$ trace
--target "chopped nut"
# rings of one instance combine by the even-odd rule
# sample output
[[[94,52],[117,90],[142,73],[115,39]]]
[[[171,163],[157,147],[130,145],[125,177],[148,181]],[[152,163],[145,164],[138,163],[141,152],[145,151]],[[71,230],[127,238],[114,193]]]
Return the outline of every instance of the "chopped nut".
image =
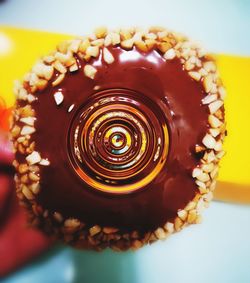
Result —
[[[203,68],[202,68],[197,71],[201,74],[200,75],[204,77],[208,75],[208,72]]]
[[[28,95],[27,90],[23,88],[20,88],[17,93],[16,97],[21,100],[26,100]]]
[[[220,134],[220,129],[218,129],[210,128],[209,131],[211,135],[215,138]]]
[[[24,126],[21,131],[21,135],[28,135],[32,134],[36,131],[34,127],[28,126]]]
[[[30,181],[31,180],[35,182],[39,181],[40,179],[40,177],[35,174],[31,172],[29,174]]]
[[[14,89],[13,89],[15,96],[17,96],[19,91],[20,91],[21,87],[22,89],[23,87],[20,81],[19,80],[15,80],[14,83]]]
[[[216,116],[218,119],[223,120],[224,115],[223,114],[222,110],[220,109],[218,109],[214,114],[213,112],[214,116]],[[225,125],[222,125],[222,127],[225,127]]]
[[[104,42],[104,39],[96,39],[98,40],[91,41],[91,45],[94,46],[98,46],[99,47],[103,46]]]
[[[208,190],[207,188],[199,187],[198,187],[200,194],[205,194],[209,191]]]
[[[80,45],[81,44],[81,40],[79,39],[74,39],[76,40],[72,40],[71,44],[69,46],[69,50],[75,53],[77,53]]]
[[[188,203],[185,208],[186,211],[189,211],[195,208],[196,207],[196,203],[193,201],[192,201]]]
[[[68,47],[70,42],[69,40],[65,41],[62,41],[62,42],[58,44],[57,49],[58,51],[62,53],[66,53],[68,51]]]
[[[96,70],[93,66],[89,65],[85,65],[84,68],[84,74],[88,77],[92,79],[94,79],[97,72],[97,68]]]
[[[55,54],[55,58],[57,61],[58,62],[59,62],[66,65],[66,63],[72,60],[72,58],[74,59],[72,55],[72,53],[68,52],[65,54],[60,52],[56,52]],[[60,65],[59,68],[60,70]]]
[[[212,163],[206,163],[208,164],[203,164],[202,167],[203,171],[207,173],[211,172],[214,168],[214,164]]]
[[[210,61],[208,62],[203,63],[203,65],[204,69],[208,72],[215,72],[216,70],[216,66],[214,62]]]
[[[202,173],[196,177],[199,181],[204,182],[204,183],[210,180],[210,178],[208,174],[206,173]]]
[[[113,63],[114,62],[114,58],[110,51],[106,48],[104,46],[103,53],[103,57],[105,62],[109,64]]]
[[[226,95],[226,91],[225,91],[224,87],[220,86],[218,89],[218,92],[222,100],[224,100]]]
[[[99,54],[99,47],[97,46],[89,46],[88,48],[87,46],[86,54],[92,57],[97,57]]]
[[[220,159],[225,155],[225,151],[221,150],[223,151],[221,151],[218,153],[216,155],[217,158]]]
[[[205,105],[210,103],[216,100],[217,99],[217,95],[215,94],[211,94],[213,95],[208,95],[204,98],[202,100],[202,104],[204,104]]]
[[[174,232],[174,224],[170,222],[167,222],[164,226],[164,230],[165,228],[167,232],[171,234],[172,233]]]
[[[62,215],[58,212],[54,212],[53,216],[56,221],[60,223],[64,222],[62,221],[64,220]]]
[[[160,50],[163,54],[167,52],[168,50],[172,48],[172,45],[168,42],[161,42],[159,43],[158,41],[157,46],[158,50]],[[168,61],[168,58],[164,58],[167,59]]]
[[[107,34],[107,36],[105,38],[104,42],[104,46],[106,46],[106,47],[111,45],[112,43],[112,39],[111,34]]]
[[[30,105],[26,105],[26,106],[19,109],[20,113],[20,115],[19,113],[20,117],[34,117],[34,111],[31,107]]]
[[[37,181],[36,183],[33,183],[33,184],[29,186],[29,188],[32,192],[32,193],[36,195],[39,194],[40,190],[40,185]]]
[[[215,148],[214,146],[215,151],[221,151],[222,149],[222,143],[223,142],[220,141],[216,142]]]
[[[210,186],[210,190],[213,191],[214,191],[214,190],[216,186],[216,180],[214,179]]]
[[[17,142],[19,143],[23,143],[23,142],[27,141],[25,136],[20,136],[22,137],[17,138]]]
[[[207,148],[212,149],[215,147],[216,141],[210,134],[205,134],[207,135],[203,138],[202,142]]]
[[[172,48],[168,50],[164,53],[163,57],[167,60],[171,60],[175,58],[176,54],[174,49]]]
[[[26,173],[29,169],[28,165],[26,164],[20,164],[18,168],[18,172],[21,174],[22,174]]]
[[[202,223],[202,216],[201,215],[197,215],[196,217],[195,224],[199,224]]]
[[[46,159],[41,159],[41,161],[39,163],[40,165],[45,166],[49,166],[50,165],[50,161]]]
[[[167,235],[163,228],[160,227],[156,229],[154,233],[155,233],[156,237],[161,240],[166,238]]]
[[[55,57],[51,55],[50,55],[43,57],[43,61],[49,64],[53,63],[55,61]]]
[[[73,103],[68,109],[69,114],[73,109],[75,105]]]
[[[19,126],[15,125],[11,131],[11,133],[14,139],[16,137],[20,134],[21,128]]]
[[[207,156],[207,162],[210,163],[214,161],[215,159],[215,155],[213,151],[212,151],[208,153]]]
[[[168,31],[165,29],[162,30],[158,32],[157,33],[159,39],[163,39],[167,37],[168,35]]]
[[[114,227],[105,227],[104,226],[103,231],[105,234],[109,234],[118,232],[119,229]]]
[[[187,73],[189,74],[189,76],[195,80],[198,81],[201,79],[201,74],[199,72],[191,71]]]
[[[135,44],[141,41],[142,41],[142,39],[143,33],[141,31],[137,31],[133,36],[134,42]]]
[[[191,210],[190,210],[188,214],[187,221],[187,222],[191,224],[194,223],[197,217],[197,213],[195,209]]]
[[[40,162],[41,161],[41,157],[39,153],[35,151],[33,152],[29,155],[26,157],[26,159],[29,165],[32,165]]]
[[[22,175],[20,179],[21,183],[26,184],[29,182],[28,176],[29,175],[26,174]]]
[[[144,41],[140,40],[142,41],[137,41],[136,40],[135,45],[140,51],[144,52],[147,52],[148,50],[148,48]]]
[[[36,85],[36,86],[38,90],[42,90],[46,88],[45,87],[48,85],[48,81],[44,79],[39,79]]]
[[[79,51],[83,53],[86,52],[87,49],[90,45],[90,43],[88,39],[84,39],[81,43],[79,47]]]
[[[96,28],[94,32],[97,38],[104,38],[106,36],[107,32],[107,28],[105,27],[99,27],[97,28]]]
[[[78,66],[76,62],[74,65],[73,63],[72,67],[71,65],[69,69],[71,71],[69,72],[74,72],[78,70]]]
[[[219,100],[217,100],[209,104],[209,109],[211,114],[213,114],[223,105],[223,101]]]
[[[208,192],[204,197],[204,200],[208,202],[210,202],[213,198],[213,193],[212,192]]]
[[[196,209],[197,213],[199,213],[199,214],[203,212],[205,208],[204,202],[203,198],[199,198],[201,199],[198,201]]]
[[[114,33],[110,33],[113,46],[114,45],[116,45],[120,43],[120,34],[113,32]]]
[[[17,168],[19,165],[20,164],[16,161],[18,160],[14,160],[12,163],[12,164],[14,167],[14,168],[18,169]]]
[[[213,76],[209,74],[208,75],[204,77],[203,84],[205,90],[208,94],[210,92],[213,86]]]
[[[134,239],[138,239],[139,237],[139,232],[137,230],[133,230],[135,231],[131,232],[130,237]]]
[[[176,217],[174,223],[174,227],[176,231],[180,231],[183,225],[183,221],[178,217]]]
[[[222,123],[218,118],[213,115],[209,115],[208,120],[210,125],[214,128],[219,128],[222,124]]]
[[[192,173],[192,177],[195,178],[201,174],[202,174],[202,170],[199,168],[194,168]]]
[[[68,219],[66,219],[64,223],[64,226],[67,228],[74,230],[78,228],[79,228],[80,224],[80,221],[76,219],[72,218]]]
[[[46,80],[50,80],[52,77],[54,72],[54,68],[51,66],[47,66],[47,64],[45,69],[44,67],[44,74],[43,72],[44,77]]]
[[[89,232],[92,237],[93,236],[99,233],[100,231],[101,233],[101,227],[97,225],[94,226],[89,229]]]
[[[153,39],[146,39],[145,42],[146,45],[148,50],[152,50],[156,44],[156,41]]]
[[[43,217],[46,218],[48,217],[49,213],[47,209],[43,212]]]
[[[40,62],[34,66],[32,70],[34,73],[35,74],[31,74],[30,80],[30,84],[32,85],[36,85],[38,80],[37,81],[37,76],[44,78],[47,80],[50,80],[53,74],[53,70],[54,71],[52,66],[45,65],[44,63]]]
[[[195,146],[195,152],[197,153],[205,151],[205,147],[204,146],[196,145]]]
[[[25,118],[21,118],[20,121],[30,126],[34,126],[34,124],[35,118],[33,117],[23,117]]]
[[[157,239],[156,235],[153,233],[151,233],[151,234],[148,241],[150,242],[148,243],[152,243],[156,241]]]
[[[190,62],[190,60],[186,61],[184,65],[185,69],[185,70],[189,71],[193,69],[194,69],[195,65],[194,64]]]
[[[101,89],[99,88],[101,87],[97,85],[92,89],[97,90]]]
[[[151,32],[150,33],[146,33],[145,36],[146,39],[150,39],[155,40],[157,39],[157,35],[155,33]]]
[[[132,35],[130,31],[126,29],[122,29],[120,32],[120,34],[122,41],[125,41],[131,39]]]
[[[29,190],[27,186],[23,185],[22,188],[22,192],[25,197],[29,200],[33,200],[34,198],[34,196],[30,190]]]
[[[58,91],[54,93],[54,98],[57,105],[59,105],[63,102],[64,98],[64,97],[61,91]]]
[[[141,248],[143,244],[142,242],[138,240],[134,240],[132,243],[132,244],[131,248],[135,250]]]
[[[18,150],[21,154],[25,154],[25,148],[22,144],[18,144]]]
[[[65,77],[65,74],[61,74],[58,76],[57,77],[52,83],[52,86],[56,86],[62,82]]]
[[[131,39],[124,40],[121,42],[121,46],[125,49],[131,49],[133,47],[134,43],[134,42],[133,38],[129,38]]]
[[[185,221],[187,217],[187,213],[188,214],[186,210],[179,210],[177,213],[181,220]]]
[[[59,61],[55,61],[53,64],[54,67],[59,73],[64,74],[67,72],[67,68],[63,66],[61,62]]]

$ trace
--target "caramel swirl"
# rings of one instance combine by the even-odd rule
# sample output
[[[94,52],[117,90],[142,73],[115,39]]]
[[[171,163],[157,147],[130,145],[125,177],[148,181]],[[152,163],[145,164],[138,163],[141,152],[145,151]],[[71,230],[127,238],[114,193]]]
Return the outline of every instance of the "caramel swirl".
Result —
[[[167,157],[168,147],[168,133],[166,121],[161,110],[149,99],[141,94],[127,89],[108,89],[97,93],[85,104],[76,113],[74,117],[70,128],[68,144],[70,160],[74,169],[80,178],[92,188],[102,191],[112,193],[128,193],[144,187],[153,180],[161,170],[165,163]]]

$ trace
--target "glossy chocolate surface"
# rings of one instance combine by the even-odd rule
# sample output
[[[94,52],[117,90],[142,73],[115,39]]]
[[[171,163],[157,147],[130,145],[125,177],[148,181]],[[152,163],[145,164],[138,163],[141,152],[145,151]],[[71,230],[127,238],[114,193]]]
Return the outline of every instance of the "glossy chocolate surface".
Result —
[[[192,169],[198,164],[199,158],[194,152],[195,145],[200,143],[207,129],[208,114],[206,107],[201,105],[201,100],[204,94],[203,87],[189,77],[178,58],[167,61],[156,51],[142,53],[135,48],[129,52],[118,47],[109,48],[115,59],[114,63],[109,65],[103,61],[101,55],[96,59],[91,59],[90,63],[97,69],[95,80],[85,77],[82,69],[86,63],[78,58],[79,70],[73,73],[67,73],[63,82],[56,87],[49,86],[43,91],[37,94],[38,99],[32,106],[36,113],[36,132],[32,137],[36,143],[36,150],[40,152],[43,157],[50,159],[50,166],[41,168],[41,192],[39,196],[39,202],[51,211],[59,211],[66,217],[75,217],[80,219],[88,225],[98,224],[108,226],[115,226],[125,230],[137,229],[143,231],[161,226],[167,221],[175,217],[178,209],[184,208],[187,203],[194,197],[197,190],[194,180],[191,175]],[[140,129],[145,132],[146,140],[146,145],[138,163],[130,168],[135,175],[134,179],[129,176],[129,171],[125,171],[123,179],[116,178],[117,182],[111,186],[111,191],[101,191],[91,186],[89,181],[77,173],[79,168],[94,180],[97,176],[92,172],[100,170],[100,163],[103,168],[103,177],[107,175],[106,165],[112,166],[111,146],[115,146],[116,150],[128,143],[128,137],[132,138],[132,149],[141,146],[142,142]],[[90,155],[91,126],[86,126],[86,120],[79,118],[79,111],[87,116],[93,105],[98,105],[96,109],[102,109],[103,105],[99,100],[108,97],[108,106],[113,112],[118,113],[126,103],[129,122],[123,126],[130,132],[130,137],[126,131],[113,134],[106,147],[100,143],[103,139],[93,143],[98,154]],[[74,156],[76,152],[72,140],[75,129],[74,123],[81,124],[79,137],[75,135],[78,141],[80,158],[77,162]],[[64,94],[64,100],[62,104],[57,106],[54,99],[54,95],[58,90]],[[123,123],[115,115],[105,127],[114,127]],[[156,155],[156,141],[161,140],[158,154],[159,164],[154,165],[151,157]],[[143,180],[138,189],[134,188],[127,191],[126,187],[139,180]],[[115,179],[115,173],[119,177],[122,171],[111,168],[111,181]],[[158,170],[152,180],[146,178],[157,166]],[[120,186],[126,188],[120,194],[115,192]],[[130,99],[130,102],[119,102],[121,97]],[[132,156],[138,154],[138,149],[134,149]],[[140,127],[132,115],[144,126]],[[167,132],[163,131],[163,125],[167,125]],[[137,110],[129,110],[132,104]],[[105,178],[99,183],[105,186]],[[138,125],[133,134],[132,127]],[[137,168],[141,170],[140,175],[136,173]],[[85,138],[82,138],[85,130]],[[134,138],[138,138],[137,144]]]

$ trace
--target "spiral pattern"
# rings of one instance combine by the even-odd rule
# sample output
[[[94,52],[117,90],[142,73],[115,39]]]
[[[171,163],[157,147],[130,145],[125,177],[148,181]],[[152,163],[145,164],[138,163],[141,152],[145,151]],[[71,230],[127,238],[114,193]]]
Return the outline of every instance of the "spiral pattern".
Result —
[[[151,182],[160,171],[165,163],[167,157],[169,141],[167,125],[163,114],[161,110],[155,103],[145,96],[132,90],[122,89],[110,89],[99,92],[92,96],[88,102],[78,109],[72,121],[68,136],[69,157],[72,165],[78,176],[93,189],[110,193],[129,193],[144,187]]]

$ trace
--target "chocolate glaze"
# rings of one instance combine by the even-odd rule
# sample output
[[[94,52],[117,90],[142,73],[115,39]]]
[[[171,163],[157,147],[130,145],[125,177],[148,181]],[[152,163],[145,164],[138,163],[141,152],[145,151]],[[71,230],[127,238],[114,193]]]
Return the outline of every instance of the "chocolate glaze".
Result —
[[[194,152],[195,145],[200,143],[207,129],[208,114],[205,106],[201,106],[201,100],[204,95],[203,86],[191,79],[183,68],[179,59],[165,61],[159,53],[154,50],[148,53],[142,53],[135,48],[129,51],[124,50],[119,47],[109,47],[115,59],[114,63],[109,65],[104,62],[101,55],[96,59],[91,59],[90,63],[98,70],[94,80],[90,79],[83,75],[83,67],[85,63],[78,57],[79,71],[72,73],[68,72],[63,82],[57,87],[50,86],[36,95],[38,99],[32,106],[36,113],[37,120],[35,125],[37,130],[32,137],[36,143],[36,150],[40,152],[43,158],[49,158],[51,166],[41,168],[41,192],[39,196],[40,204],[51,211],[59,211],[66,217],[76,217],[89,225],[95,224],[119,227],[123,230],[137,229],[143,231],[150,230],[162,225],[176,216],[177,210],[183,208],[194,197],[197,190],[194,180],[191,175],[192,169],[198,164],[199,158]],[[147,105],[162,122],[159,116],[163,113],[168,127],[169,141],[167,160],[158,175],[148,184],[143,188],[128,194],[121,194],[103,193],[89,187],[76,173],[72,166],[67,152],[69,129],[76,112],[91,99],[94,93],[115,88],[132,90],[153,101],[152,105]],[[53,95],[58,90],[63,92],[64,98],[62,105],[56,106]],[[68,109],[74,103],[74,109],[69,113]],[[100,87],[99,91],[94,90],[95,85]],[[150,174],[147,170],[144,174]]]

